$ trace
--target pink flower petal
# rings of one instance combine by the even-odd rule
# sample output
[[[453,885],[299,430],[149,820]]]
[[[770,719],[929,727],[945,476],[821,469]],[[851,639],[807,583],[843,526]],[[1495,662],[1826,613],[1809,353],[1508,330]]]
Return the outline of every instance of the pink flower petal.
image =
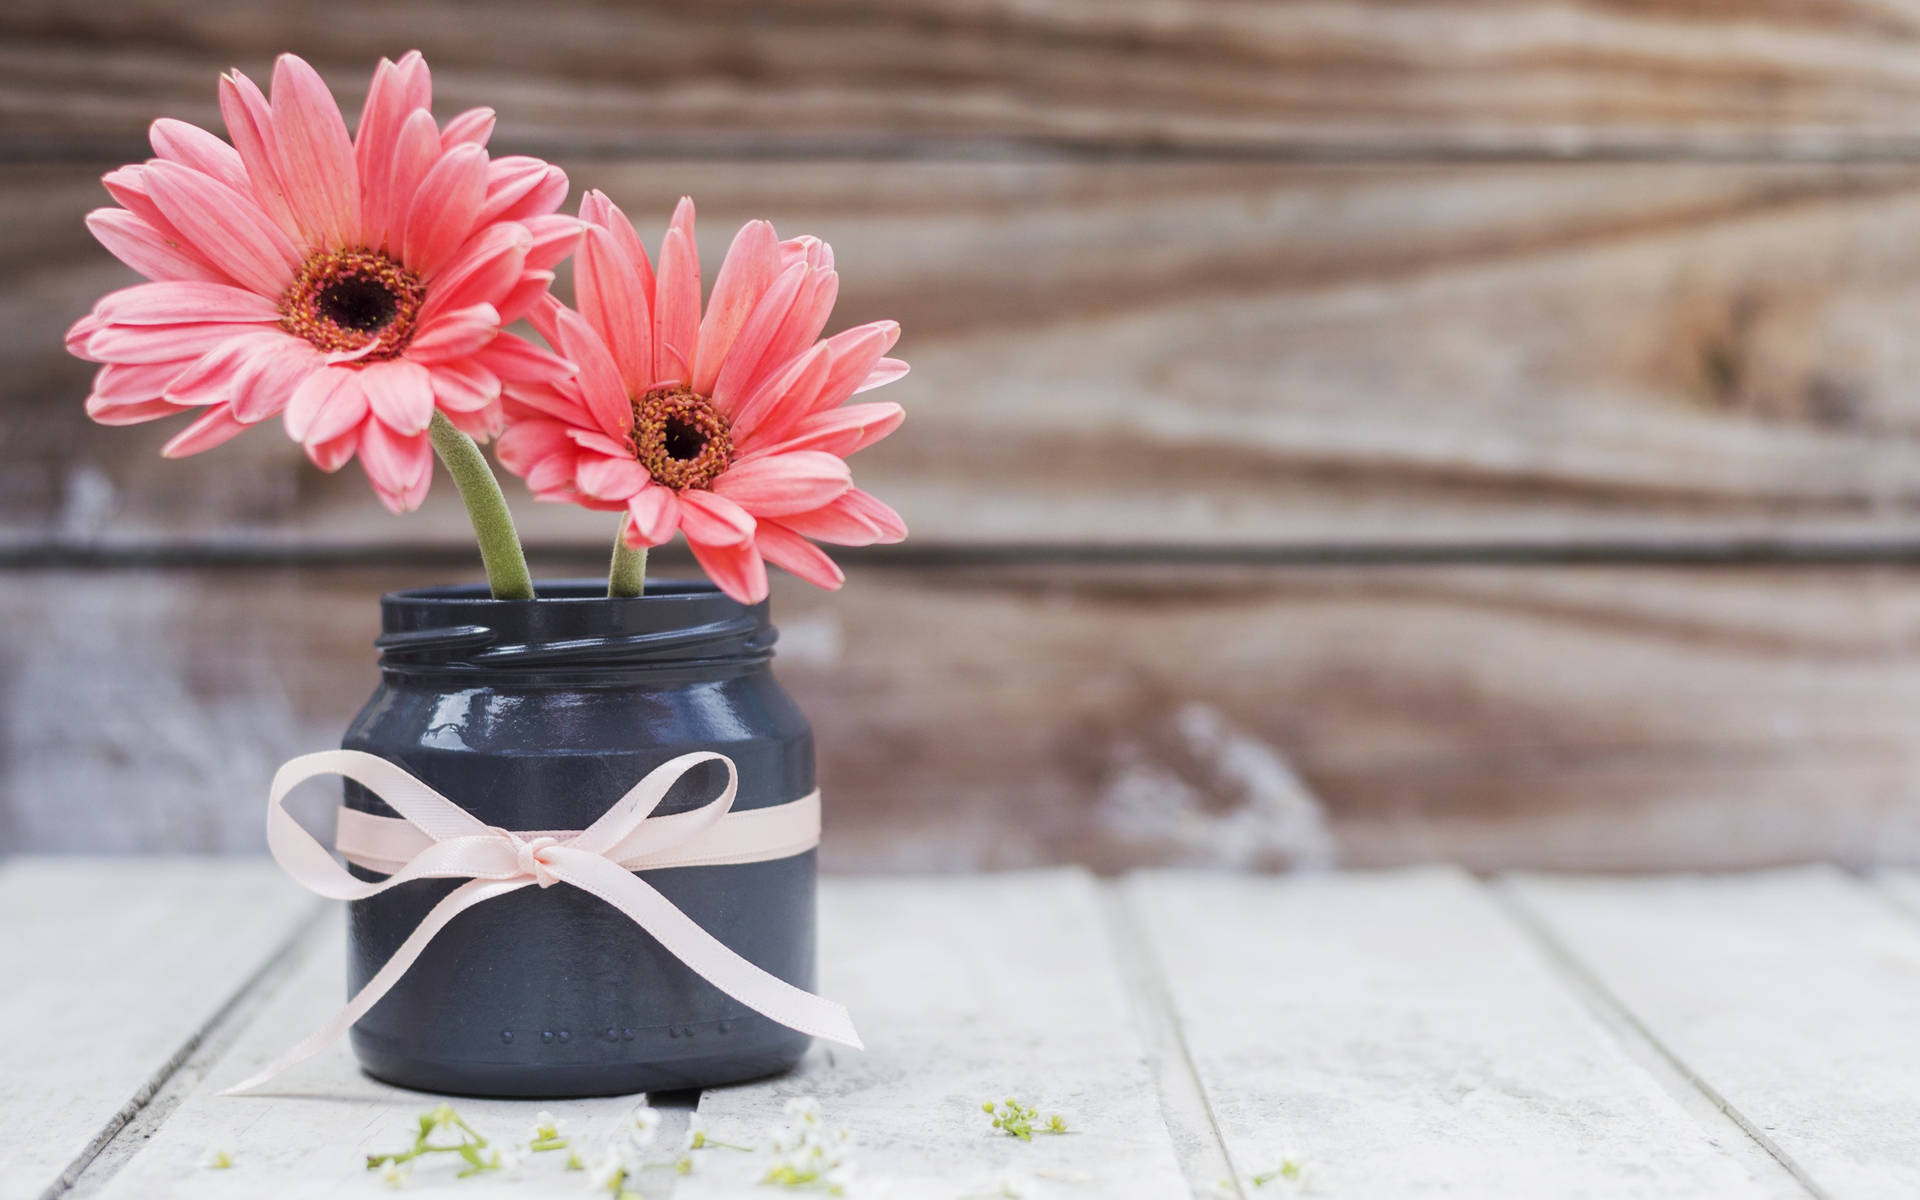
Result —
[[[567,434],[570,440],[583,449],[596,452],[604,456],[616,458],[631,458],[632,452],[627,443],[613,439],[595,429],[585,429],[577,427],[568,427]]]
[[[765,565],[760,553],[751,543],[738,546],[717,545],[696,540],[689,534],[689,545],[697,561],[713,582],[727,595],[743,604],[757,604],[766,599],[768,592],[768,583]],[[683,514],[682,527],[687,527]]]
[[[316,70],[293,54],[282,54],[276,61],[273,75],[271,112],[280,180],[298,225],[309,238],[331,249],[356,244],[360,234],[360,190],[351,141],[338,106]]]
[[[783,440],[765,451],[755,450],[754,454],[765,453],[786,453],[801,450],[817,450],[845,458],[889,435],[903,422],[905,413],[900,405],[888,401],[850,405],[815,413],[801,419],[782,435]]]
[[[736,545],[749,543],[753,534],[756,519],[736,502],[708,491],[689,489],[680,493],[680,525],[691,542],[695,540],[717,545]]]
[[[855,389],[856,394],[879,387],[903,377],[909,373],[909,365],[902,360],[891,358],[881,358],[875,366]]]
[[[578,383],[587,407],[601,430],[617,439],[624,439],[633,425],[632,405],[616,364],[599,336],[581,315],[563,308],[557,315],[556,329],[560,352],[579,366]]]
[[[526,473],[525,478],[529,488],[535,492],[537,498],[545,500],[573,500],[577,494],[574,485],[577,456],[570,453],[563,453],[541,460]]]
[[[149,139],[157,157],[170,160],[210,176],[243,195],[251,191],[243,160],[234,148],[214,135],[194,125],[170,118],[160,118],[149,127]]]
[[[501,408],[496,404],[471,412],[463,412],[443,410],[449,421],[457,428],[479,441],[485,441],[498,435],[504,429],[504,418]]]
[[[87,214],[86,225],[99,242],[123,263],[151,280],[229,282],[226,275],[176,244],[168,241],[149,224],[131,212],[117,208],[101,208]]]
[[[565,422],[574,427],[593,424],[593,419],[582,400],[551,385],[534,383],[519,383],[503,389],[502,402],[513,421],[549,418]]]
[[[93,312],[109,325],[162,325],[220,323],[279,323],[280,313],[276,302],[251,291],[225,284],[200,281],[169,281],[134,285],[108,294],[97,303]]]
[[[504,322],[512,322],[525,318],[549,293],[556,274],[551,271],[524,271],[519,279],[502,298],[494,302]]]
[[[794,423],[813,410],[815,399],[829,374],[830,354],[826,344],[816,344],[809,352],[793,360],[782,370],[768,377],[739,404],[733,420],[733,435],[737,446],[750,451],[763,443],[780,440]]]
[[[506,220],[513,221],[550,214],[564,201],[570,184],[564,171],[542,160],[525,156],[505,156],[491,160],[488,169],[488,185],[479,218],[481,222]]]
[[[482,303],[496,303],[515,286],[520,278],[531,237],[522,226],[510,223],[486,228],[473,238],[430,286],[428,296],[416,318],[422,326],[431,324],[441,313]]]
[[[527,267],[534,270],[549,270],[572,254],[585,227],[584,223],[572,217],[560,215],[546,215],[526,218],[520,222],[534,236],[534,243],[528,254]]]
[[[652,297],[656,291],[655,272],[642,242],[632,224],[621,210],[600,190],[589,190],[581,199],[580,216],[583,221],[597,225],[608,230],[639,276],[642,290]]]
[[[868,377],[882,357],[898,340],[900,329],[895,321],[879,321],[842,331],[825,341],[833,357],[832,368],[817,400],[816,409],[833,407],[843,403],[855,393],[863,379]]]
[[[391,429],[378,419],[366,421],[360,432],[359,455],[362,466],[382,503],[396,515],[416,508],[424,498],[431,477],[432,453],[429,436],[423,431],[410,433]]]
[[[376,419],[396,434],[409,436],[426,432],[435,408],[435,395],[432,378],[427,368],[418,363],[401,358],[370,364],[359,369],[358,379],[370,409]],[[363,444],[361,455],[367,452]]]
[[[266,346],[286,339],[286,335],[278,331],[264,331],[228,339],[204,355],[167,385],[163,398],[174,404],[196,406],[229,403],[254,354]]]
[[[236,418],[250,425],[284,411],[297,387],[310,375],[325,368],[325,356],[298,337],[282,336],[269,342],[263,338],[257,342],[235,386],[231,404]]]
[[[442,143],[446,146],[469,144],[484,148],[491,136],[496,122],[496,113],[492,108],[483,106],[469,109],[457,114],[447,122],[442,132]]]
[[[308,443],[303,447],[310,461],[321,470],[328,473],[336,472],[354,457],[361,440],[361,430],[356,426],[339,437],[326,442]]]
[[[661,248],[659,272],[654,289],[653,328],[654,363],[653,380],[674,380],[684,385],[690,383],[692,360],[697,347],[701,299],[700,270],[694,236],[694,208],[690,198],[682,197]]]
[[[422,362],[431,363],[450,360],[470,355],[489,343],[499,333],[500,321],[497,311],[489,304],[480,304],[445,313],[431,323],[422,326],[407,345],[406,356]]]
[[[430,113],[424,109],[416,109],[407,116],[392,147],[385,210],[379,222],[384,234],[382,245],[390,253],[400,251],[415,199],[424,181],[442,156],[442,146],[439,130]]]
[[[85,410],[90,419],[101,425],[112,426],[132,425],[192,411],[192,407],[173,404],[162,399],[118,400],[103,397],[96,393],[87,398]]]
[[[800,451],[736,462],[713,482],[713,492],[735,502],[755,517],[776,517],[819,509],[847,492],[852,487],[850,470],[841,458],[815,451]]]
[[[194,251],[241,284],[266,296],[279,297],[290,283],[302,259],[291,244],[252,200],[204,175],[174,163],[158,159],[147,168],[146,179],[151,198],[170,223],[179,230]]]
[[[575,260],[575,294],[579,312],[607,346],[628,396],[641,396],[653,381],[652,324],[647,296],[640,288],[638,276],[607,230],[590,225]]]
[[[111,364],[103,366],[95,372],[93,390],[95,394],[116,402],[153,399],[161,396],[169,384],[184,371],[194,365],[194,358],[146,364]]]
[[[749,221],[737,234],[716,276],[711,296],[700,325],[691,389],[703,395],[710,395],[729,351],[746,320],[778,276],[779,248],[774,226],[764,221]]]
[[[627,504],[631,521],[628,536],[629,544],[660,545],[670,540],[678,530],[681,513],[679,498],[671,489],[657,485],[651,485],[633,495]]]
[[[248,427],[234,418],[229,408],[217,407],[193,422],[163,446],[161,452],[166,458],[181,458],[202,452],[230,440]]]
[[[413,197],[406,223],[402,259],[409,268],[429,280],[447,264],[472,231],[485,191],[487,156],[479,147],[463,145],[449,148],[429,172]]]
[[[565,382],[577,372],[577,366],[547,350],[510,333],[503,333],[473,356],[474,360],[508,382],[533,382],[556,383]]]
[[[572,456],[575,452],[573,444],[567,437],[567,426],[559,421],[534,418],[515,422],[502,434],[496,446],[496,453],[502,465],[515,474],[523,477],[538,464],[548,458],[558,455]]]
[[[263,212],[284,237],[292,240],[301,234],[279,174],[271,110],[266,98],[246,76],[236,70],[222,77],[219,89],[220,107],[232,142],[245,165],[250,186],[246,191],[256,199]]]
[[[431,386],[436,406],[452,415],[480,412],[495,404],[502,393],[502,381],[493,372],[471,360],[436,364],[431,371]]]
[[[784,568],[801,579],[827,590],[838,590],[845,581],[845,574],[830,557],[806,539],[776,521],[761,521],[756,528],[755,545],[766,560]]]
[[[780,519],[782,524],[806,537],[841,545],[858,546],[901,541],[906,535],[905,525],[893,510],[855,487],[825,507],[809,513],[795,514]]]
[[[350,367],[328,367],[311,374],[295,388],[284,414],[285,426],[290,436],[310,448],[336,440],[355,430],[368,414],[367,399],[357,380],[357,369]]]
[[[770,339],[761,359],[761,370],[771,370],[815,344],[825,325],[837,296],[838,276],[832,270],[812,269],[805,278],[786,317]]]
[[[418,51],[405,55],[399,63],[383,58],[376,69],[356,131],[353,153],[361,187],[362,241],[373,248],[383,245],[389,237],[387,221],[392,209],[391,193],[395,153],[402,128],[411,112],[429,108],[431,96],[430,75]]]
[[[88,336],[80,349],[93,361],[123,363],[152,363],[198,357],[231,337],[259,331],[260,325],[240,323],[207,323],[187,325],[135,325],[102,327]]]
[[[618,458],[596,455],[585,455],[576,465],[576,483],[580,491],[590,496],[606,500],[625,501],[650,484],[650,477],[645,468],[631,458]]]
[[[730,416],[761,379],[759,367],[764,351],[791,308],[809,269],[803,264],[796,264],[782,272],[756,305],[733,342],[717,376],[711,398],[721,413]]]

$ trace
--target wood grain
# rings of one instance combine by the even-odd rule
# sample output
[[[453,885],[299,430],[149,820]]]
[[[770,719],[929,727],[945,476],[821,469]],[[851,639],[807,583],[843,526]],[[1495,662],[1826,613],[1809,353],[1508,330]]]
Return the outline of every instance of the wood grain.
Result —
[[[209,859],[140,860],[67,858],[10,862],[0,869],[0,958],[10,965],[10,979],[0,994],[0,1027],[13,1033],[0,1048],[0,1128],[0,1199],[21,1200],[60,1193],[192,1050],[205,1029],[315,912],[318,906],[264,861],[225,862]]]
[[[1920,829],[1913,807],[1916,714],[1920,714],[1920,574],[1900,569],[1260,568],[1184,570],[1134,568],[859,569],[838,596],[783,581],[774,593],[782,678],[815,723],[830,817],[824,860],[835,870],[955,870],[1055,863],[1372,864],[1454,859],[1478,867],[1731,867],[1820,857],[1860,863],[1920,861]],[[395,570],[16,572],[0,580],[0,627],[32,633],[0,640],[0,846],[158,851],[258,846],[262,789],[283,757],[332,744],[372,687],[377,593],[439,580]]]
[[[716,1138],[742,1144],[761,1143],[768,1129],[788,1123],[782,1111],[789,1098],[814,1096],[828,1125],[855,1132],[861,1186],[904,1200],[943,1200],[962,1195],[993,1195],[1011,1178],[1038,1176],[1077,1184],[1090,1196],[1154,1200],[1199,1191],[1212,1180],[1185,1180],[1177,1163],[1110,943],[1097,933],[1101,922],[1098,890],[1085,873],[1061,871],[944,879],[827,880],[821,894],[821,990],[851,1007],[869,1050],[817,1047],[792,1075],[758,1084],[703,1092],[698,1109]],[[750,1169],[761,1158],[712,1153],[673,1192],[677,1200],[752,1200],[766,1194]],[[980,1105],[1010,1097],[1066,1118],[1071,1134],[1022,1142],[995,1131]]]
[[[1576,1003],[1547,962],[1462,873],[1439,870],[1276,880],[1160,872],[1128,880],[1125,891],[1155,948],[1188,1047],[1237,1172],[1243,1180],[1275,1171],[1290,1159],[1303,1172],[1300,1190],[1332,1196],[1757,1197],[1768,1193]]]
[[[1920,967],[1920,927],[1854,880],[1828,867],[1769,874],[1651,881],[1539,877],[1514,880],[1514,892],[1609,993],[1820,1196],[1848,1200],[1911,1195],[1920,1184],[1920,1138],[1912,1118],[1920,1106],[1920,1058],[1909,1032],[1920,1013],[1914,978]]]
[[[1691,0],[1397,4],[1374,0],[1278,5],[1191,0],[1182,3],[977,0],[665,3],[382,2],[344,0],[319,8],[296,3],[15,0],[0,17],[0,153],[122,152],[157,111],[199,119],[212,113],[214,75],[231,65],[264,74],[274,53],[297,47],[354,97],[376,57],[417,45],[428,53],[446,103],[497,105],[504,141],[523,146],[857,147],[879,153],[1037,146],[1085,151],[1389,154],[1913,153],[1920,18],[1901,6],[1864,0],[1754,0],[1733,6]]]
[[[1920,168],[1738,165],[1292,166],[1250,164],[729,162],[571,162],[576,185],[605,185],[654,223],[683,189],[701,197],[710,274],[730,227],[759,213],[833,239],[845,281],[838,322],[899,317],[915,373],[888,391],[911,412],[904,430],[856,462],[862,483],[898,504],[921,546],[1180,543],[1205,545],[1418,544],[1907,537],[1920,496],[1914,325],[1920,309]],[[0,261],[16,281],[0,298],[0,532],[11,539],[115,547],[176,538],[342,546],[400,539],[459,545],[470,539],[451,489],[441,486],[420,515],[391,519],[372,500],[357,467],[323,477],[271,426],[185,465],[157,458],[165,428],[92,428],[80,412],[89,368],[66,357],[58,338],[71,317],[130,275],[87,238],[79,219],[101,197],[89,169],[35,166],[0,176]],[[520,502],[532,539],[599,545],[606,522],[572,509]]]

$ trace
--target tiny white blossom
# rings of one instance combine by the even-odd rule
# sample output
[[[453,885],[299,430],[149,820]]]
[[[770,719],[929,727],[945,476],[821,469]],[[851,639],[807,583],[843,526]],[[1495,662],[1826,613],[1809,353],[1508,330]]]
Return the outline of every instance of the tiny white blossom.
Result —
[[[703,1117],[696,1111],[690,1114],[688,1128],[682,1143],[682,1149],[688,1151],[702,1148],[705,1144],[705,1135],[707,1131],[707,1127]]]
[[[632,1135],[636,1143],[642,1146],[651,1146],[656,1138],[661,1120],[661,1114],[653,1107],[642,1105],[633,1115],[634,1129]]]
[[[814,1124],[818,1123],[820,1108],[816,1098],[810,1095],[792,1098],[786,1102],[783,1108],[784,1115],[792,1121]]]
[[[509,1176],[516,1175],[524,1160],[523,1156],[520,1151],[514,1148],[502,1146],[495,1150],[495,1157],[496,1169],[502,1173]]]
[[[588,1162],[586,1169],[586,1180],[589,1191],[610,1191],[616,1188],[623,1182],[628,1171],[628,1158],[617,1145],[609,1147],[599,1158]]]
[[[412,1162],[395,1162],[387,1164],[382,1173],[382,1180],[391,1187],[405,1187],[412,1170]]]

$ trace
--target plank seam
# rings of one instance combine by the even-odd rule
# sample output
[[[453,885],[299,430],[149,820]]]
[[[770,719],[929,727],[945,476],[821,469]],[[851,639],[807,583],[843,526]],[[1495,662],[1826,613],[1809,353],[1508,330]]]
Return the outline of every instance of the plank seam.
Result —
[[[1244,1190],[1178,1019],[1166,979],[1165,970],[1133,908],[1133,897],[1119,884],[1109,881],[1099,885],[1099,898],[1117,968],[1143,1036],[1142,1041],[1154,1077],[1162,1116],[1195,1200],[1214,1200],[1226,1193],[1244,1200]],[[1194,1162],[1179,1153],[1183,1133],[1201,1133],[1203,1145]],[[1175,1114],[1181,1108],[1196,1110],[1204,1121],[1204,1130],[1189,1130]],[[1223,1172],[1222,1179],[1201,1179],[1198,1175]]]
[[[224,1053],[266,992],[293,970],[317,935],[328,904],[315,902],[293,928],[199,1029],[185,1039],[51,1184],[40,1193],[39,1200],[51,1200],[77,1192],[90,1192],[103,1185],[133,1153],[131,1147],[160,1126],[184,1097],[182,1081],[199,1078],[203,1068]],[[123,1153],[110,1153],[118,1147],[130,1147]]]
[[[1697,567],[1845,566],[1920,565],[1920,538],[1735,537],[1670,539],[1473,540],[1421,542],[1357,541],[1205,544],[1148,542],[925,543],[875,548],[840,548],[838,558],[861,568],[1150,565],[1211,566],[1607,565]],[[475,554],[469,543],[436,541],[398,541],[381,544],[280,541],[269,539],[156,539],[141,543],[29,537],[0,539],[0,569],[226,569],[470,564]],[[535,540],[526,545],[530,557],[598,562],[606,553],[597,543]]]
[[[1629,1056],[1646,1068],[1649,1061],[1665,1065],[1666,1071],[1648,1071],[1672,1095],[1676,1086],[1689,1087],[1726,1118],[1736,1132],[1758,1147],[1816,1200],[1834,1200],[1790,1155],[1668,1046],[1557,936],[1541,914],[1529,907],[1523,894],[1504,877],[1490,883],[1482,881],[1481,886],[1517,929],[1530,940],[1578,998],[1622,1044]],[[1690,1112],[1696,1109],[1682,1096],[1675,1096]],[[1744,1162],[1747,1156],[1734,1156]]]

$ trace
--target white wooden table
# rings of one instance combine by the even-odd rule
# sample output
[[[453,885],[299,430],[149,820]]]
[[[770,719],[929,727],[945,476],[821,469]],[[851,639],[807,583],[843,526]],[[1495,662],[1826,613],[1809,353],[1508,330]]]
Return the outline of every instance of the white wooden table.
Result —
[[[1734,876],[1614,879],[1520,876],[1486,882],[1446,869],[1280,879],[1156,872],[1105,884],[1073,870],[962,878],[832,879],[823,886],[823,990],[855,1008],[869,1052],[816,1051],[792,1076],[664,1099],[661,1146],[678,1146],[694,1106],[715,1138],[759,1144],[789,1098],[807,1094],[858,1137],[856,1196],[1267,1197],[1912,1197],[1920,1194],[1920,876],[1859,879],[1830,868]],[[249,1098],[217,1094],[315,1026],[343,998],[342,922],[260,861],[45,860],[0,864],[0,1198],[388,1195],[364,1155],[403,1147],[430,1098],[368,1080],[339,1046]],[[571,1102],[456,1101],[482,1133],[521,1139],[539,1108],[553,1109],[588,1152],[620,1134],[638,1098]],[[407,1190],[495,1197],[585,1194],[553,1153],[531,1157],[514,1175],[458,1180],[445,1160],[419,1167]],[[638,1181],[648,1198],[774,1197],[751,1181],[765,1155],[705,1150],[687,1176],[662,1167]],[[1066,1116],[1072,1132],[1024,1143],[992,1132],[980,1103],[1010,1096]],[[1255,1182],[1291,1160],[1303,1176]]]

